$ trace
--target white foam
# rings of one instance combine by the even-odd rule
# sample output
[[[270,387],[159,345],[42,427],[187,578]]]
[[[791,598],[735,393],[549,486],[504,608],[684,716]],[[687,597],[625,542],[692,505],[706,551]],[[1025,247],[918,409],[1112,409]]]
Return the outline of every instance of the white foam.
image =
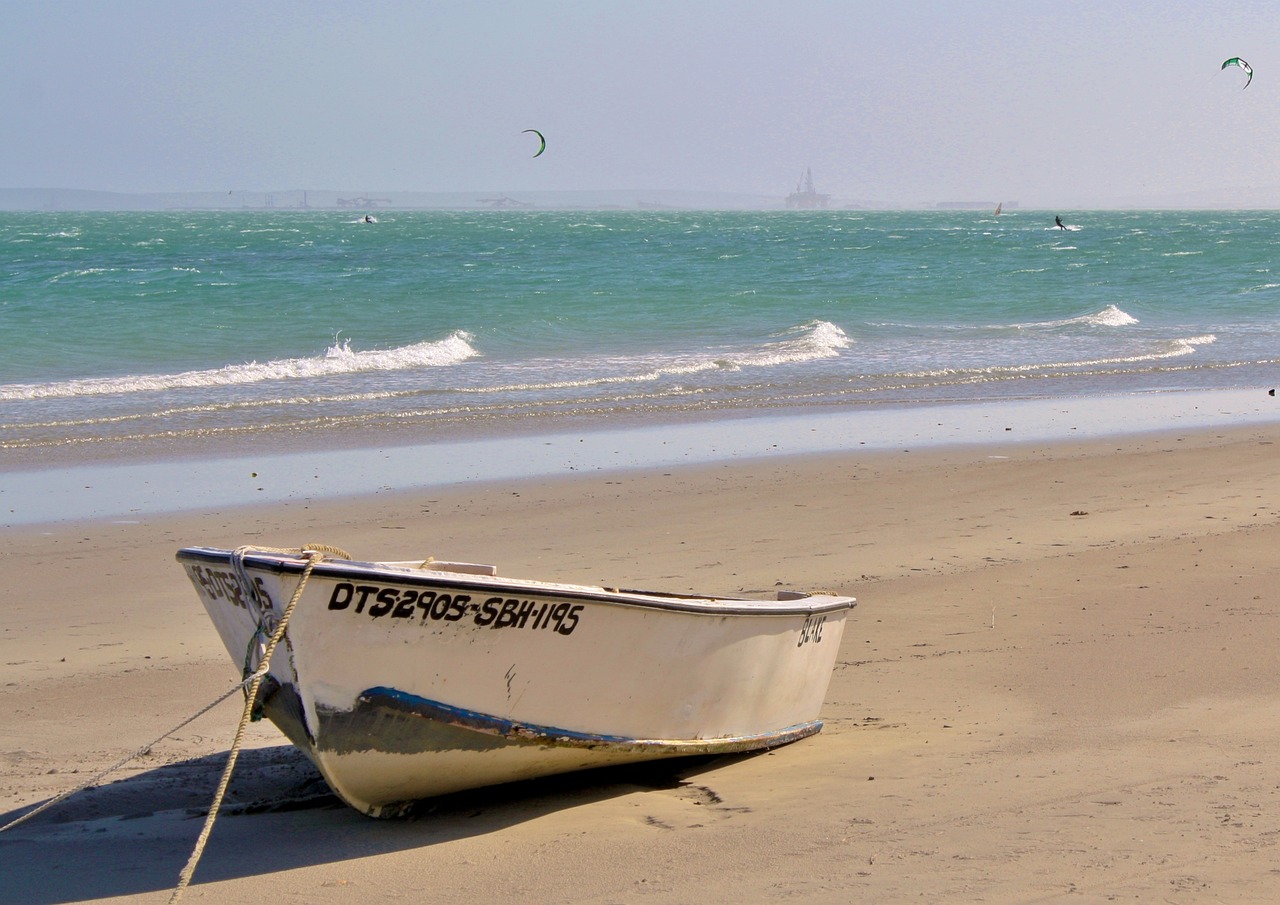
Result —
[[[908,373],[902,376],[914,378],[954,376],[964,374],[981,375],[1021,374],[1039,372],[1047,369],[1064,370],[1112,365],[1133,364],[1171,359],[1193,354],[1198,346],[1216,342],[1216,335],[1202,335],[1193,337],[1179,338],[1159,343],[1153,350],[1132,355],[1101,358],[1008,365],[964,369],[950,368]]]
[[[599,375],[602,365],[610,372],[609,376],[594,376],[550,382],[509,384],[463,391],[484,393],[560,389],[655,381],[663,377],[689,375],[716,370],[736,370],[802,362],[835,357],[853,343],[839,326],[825,321],[814,321],[785,330],[784,339],[743,350],[720,349],[681,355],[663,354],[650,357],[630,356],[611,360],[597,359],[590,362],[594,373]]]
[[[77,379],[41,384],[18,384],[0,385],[0,401],[8,401],[161,391],[189,388],[244,385],[268,381],[297,379],[376,371],[396,371],[457,364],[479,354],[471,344],[472,335],[457,330],[443,340],[422,342],[389,350],[354,351],[347,339],[336,343],[319,356],[227,365],[221,368],[166,374]]]
[[[1113,303],[1099,312],[1072,318],[1058,320],[1020,324],[1014,325],[1020,328],[1050,327],[1054,328],[1077,325],[1117,327],[1139,324],[1139,320],[1124,311]]]

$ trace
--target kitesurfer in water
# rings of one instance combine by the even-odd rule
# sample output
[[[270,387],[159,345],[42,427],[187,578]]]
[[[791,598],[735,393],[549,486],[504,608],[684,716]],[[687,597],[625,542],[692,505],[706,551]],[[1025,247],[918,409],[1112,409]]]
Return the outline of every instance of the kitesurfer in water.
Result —
[[[1067,228],[1063,223],[1060,216],[1055,215],[1055,223],[1058,228],[1064,230]]]
[[[372,223],[373,221],[372,217],[371,216],[366,214],[364,218],[364,222],[367,223]]]

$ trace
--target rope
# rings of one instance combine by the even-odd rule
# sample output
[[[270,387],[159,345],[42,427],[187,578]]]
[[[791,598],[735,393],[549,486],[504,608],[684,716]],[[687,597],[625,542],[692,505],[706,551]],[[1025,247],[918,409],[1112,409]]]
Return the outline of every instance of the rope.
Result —
[[[178,884],[169,900],[172,905],[180,900],[201,857],[227,789],[242,744],[244,731],[251,720],[254,703],[263,680],[269,672],[271,657],[284,636],[290,618],[301,597],[315,564],[326,555],[349,560],[352,556],[339,548],[318,544],[297,548],[242,547],[232,552],[233,568],[243,577],[249,594],[261,605],[256,586],[247,580],[242,558],[249,552],[297,554],[308,558],[301,579],[263,651],[257,669],[205,706],[152,741],[73,788],[62,793],[19,817],[0,827],[2,833],[30,819],[78,793],[96,784],[131,761],[147,753],[156,745],[196,720],[242,689],[249,688],[245,693],[246,702],[218,788],[193,852],[180,875]],[[261,623],[255,637],[262,633]]]
[[[119,761],[101,771],[79,785],[60,794],[23,815],[0,827],[1,833],[24,822],[80,792],[99,783],[104,778],[133,760],[148,753],[155,745],[174,734],[230,697],[250,683],[253,677],[251,676],[232,687],[201,709],[149,743],[143,746]]]
[[[253,709],[262,680],[269,670],[272,655],[284,635],[293,612],[301,597],[315,564],[328,552],[349,560],[349,555],[337,548],[315,545],[298,550],[272,550],[268,548],[251,548],[259,552],[299,553],[307,558],[307,563],[292,597],[285,609],[260,658],[258,668],[248,680],[250,684],[245,696],[245,706],[217,790],[190,858],[180,874],[178,883],[169,900],[170,905],[175,905],[182,897],[201,858],[227,789],[242,744],[244,731],[251,720]],[[238,569],[243,570],[242,557],[250,548],[240,547],[232,554]],[[257,592],[255,587],[251,592],[256,598]]]
[[[310,553],[328,554],[340,559],[351,560],[351,555],[341,548],[320,544],[313,544],[298,548],[288,548],[245,545],[232,551],[230,564],[245,594],[247,606],[256,618],[256,628],[247,645],[241,675],[247,679],[258,668],[252,664],[255,646],[258,650],[258,663],[263,663],[266,647],[263,639],[268,638],[275,627],[270,624],[275,620],[271,603],[262,599],[257,584],[251,580],[245,568],[244,557],[251,552],[293,555],[306,555]]]

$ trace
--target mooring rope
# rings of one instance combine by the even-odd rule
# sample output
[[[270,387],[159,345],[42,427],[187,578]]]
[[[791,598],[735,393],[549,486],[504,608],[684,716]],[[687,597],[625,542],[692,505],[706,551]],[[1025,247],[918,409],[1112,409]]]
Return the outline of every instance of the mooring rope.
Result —
[[[98,784],[102,779],[118,770],[131,761],[148,753],[154,746],[205,714],[250,683],[253,677],[251,676],[232,687],[201,709],[149,743],[139,748],[124,758],[90,777],[79,785],[60,794],[23,815],[0,827],[1,833],[32,818],[76,794]]]
[[[239,691],[246,688],[244,709],[216,792],[199,837],[170,900],[171,905],[180,900],[201,857],[227,789],[242,744],[244,731],[251,720],[254,703],[263,680],[269,672],[272,655],[286,632],[289,620],[300,599],[314,567],[326,555],[349,560],[352,556],[339,548],[318,544],[295,548],[241,547],[232,552],[233,568],[245,579],[249,594],[257,599],[257,590],[247,579],[243,566],[243,557],[250,552],[277,553],[305,556],[307,560],[300,581],[264,649],[256,670],[202,708],[150,742],[71,789],[66,791],[0,827],[0,833],[13,828],[96,784],[131,761],[148,753],[153,747],[205,714]]]
[[[350,555],[337,548],[320,545],[312,545],[298,550],[240,547],[232,555],[239,573],[243,574],[243,556],[250,552],[298,553],[307,559],[300,581],[273,632],[260,658],[258,668],[248,680],[250,683],[245,695],[245,704],[221,778],[200,834],[169,901],[171,905],[179,902],[188,885],[201,858],[224,798],[242,744],[244,731],[251,721],[253,709],[261,683],[269,670],[272,657],[276,648],[286,632],[289,621],[316,564],[326,553],[350,560]],[[258,594],[255,589],[250,592],[255,598]]]

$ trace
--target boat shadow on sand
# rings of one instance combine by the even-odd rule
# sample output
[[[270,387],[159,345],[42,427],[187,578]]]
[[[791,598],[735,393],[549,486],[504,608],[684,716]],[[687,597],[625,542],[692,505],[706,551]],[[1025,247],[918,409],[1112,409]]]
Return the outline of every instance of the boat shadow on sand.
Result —
[[[766,752],[684,758],[597,769],[469,791],[423,801],[403,817],[378,821],[357,813],[332,794],[314,766],[293,746],[277,746],[243,751],[192,886],[435,845],[493,832],[555,812],[640,791],[673,791],[680,795],[715,796],[690,780],[702,772]],[[0,835],[0,873],[11,901],[43,905],[138,894],[172,889],[194,846],[226,759],[226,752],[166,765],[83,791]],[[28,806],[0,815],[2,826],[32,809]]]

